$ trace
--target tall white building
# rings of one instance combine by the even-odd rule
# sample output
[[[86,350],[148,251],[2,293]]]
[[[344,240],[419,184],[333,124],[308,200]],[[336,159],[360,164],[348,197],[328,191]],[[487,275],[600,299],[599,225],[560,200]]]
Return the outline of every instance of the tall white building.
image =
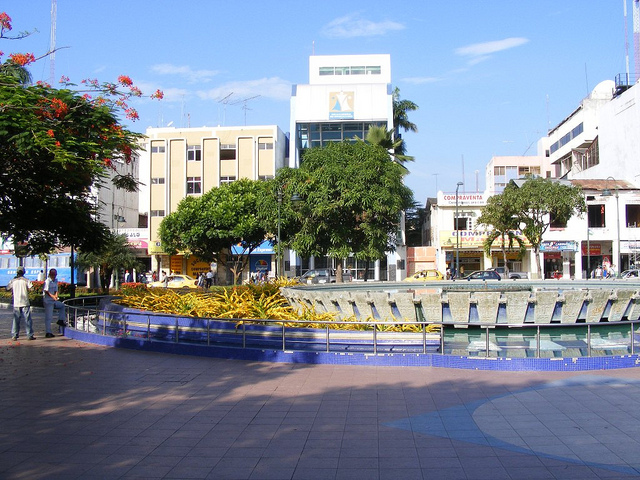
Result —
[[[345,55],[311,56],[309,60],[309,84],[293,85],[291,100],[289,165],[294,168],[299,166],[305,149],[324,146],[329,142],[352,140],[356,137],[364,139],[370,126],[382,126],[389,130],[393,127],[393,104],[390,55],[386,54],[368,55]],[[351,258],[347,259],[346,267],[351,270],[357,280],[363,278],[368,268],[368,279],[385,280],[402,280],[406,275],[406,248],[402,238],[396,251],[388,254],[386,259],[376,262],[375,267]],[[303,271],[310,268],[331,267],[329,259],[315,258],[309,259],[291,259],[298,262],[297,269]]]

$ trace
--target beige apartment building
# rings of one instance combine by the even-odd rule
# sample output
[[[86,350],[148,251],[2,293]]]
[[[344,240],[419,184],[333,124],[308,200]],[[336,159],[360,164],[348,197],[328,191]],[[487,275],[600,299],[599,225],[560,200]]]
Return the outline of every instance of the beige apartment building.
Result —
[[[209,265],[192,257],[174,256],[170,258],[163,250],[157,232],[163,218],[177,209],[179,202],[188,195],[198,196],[215,187],[244,178],[256,180],[273,178],[277,170],[285,165],[288,139],[278,126],[245,126],[182,128],[147,128],[141,160],[140,180],[145,184],[141,192],[141,212],[148,212],[149,243],[148,252],[151,257],[151,269],[159,272],[163,270],[189,274],[194,276],[209,269]],[[273,255],[259,248],[264,261],[273,262]]]

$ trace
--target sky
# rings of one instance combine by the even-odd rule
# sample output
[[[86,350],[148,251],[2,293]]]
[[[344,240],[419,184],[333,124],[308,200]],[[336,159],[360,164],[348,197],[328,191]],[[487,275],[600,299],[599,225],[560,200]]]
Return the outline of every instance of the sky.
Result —
[[[113,0],[108,3],[84,0],[57,0],[56,47],[54,66],[54,86],[62,75],[77,83],[88,78],[114,82],[119,75],[128,75],[147,94],[161,88],[166,97],[160,102],[144,98],[131,102],[141,117],[136,123],[122,122],[136,132],[160,126],[276,125],[288,133],[291,85],[308,83],[308,61],[309,55],[390,54],[392,86],[400,88],[401,98],[413,101],[420,108],[408,117],[418,128],[418,133],[403,133],[409,155],[414,156],[406,182],[420,205],[439,191],[454,192],[458,181],[464,182],[461,192],[484,191],[485,166],[493,156],[535,155],[538,139],[569,115],[598,83],[625,72],[627,51],[633,74],[632,0],[627,0],[627,37],[625,41],[624,0],[406,0],[396,5],[376,0],[325,0],[318,2],[286,0],[232,2],[216,0]],[[36,57],[49,51],[51,32],[51,0],[4,0],[0,6],[12,19],[13,33],[34,32],[23,40],[0,40],[1,52],[33,52]],[[50,61],[45,58],[30,66],[34,80],[52,80]]]

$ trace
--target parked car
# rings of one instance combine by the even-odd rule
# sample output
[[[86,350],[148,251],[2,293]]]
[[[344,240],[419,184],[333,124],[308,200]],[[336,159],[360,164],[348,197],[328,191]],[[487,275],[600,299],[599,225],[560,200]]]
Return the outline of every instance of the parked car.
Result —
[[[444,275],[437,270],[433,269],[422,270],[417,272],[412,275],[405,278],[404,281],[407,282],[433,281],[444,280]]]
[[[300,283],[309,284],[313,284],[336,283],[336,269],[322,268],[320,269],[313,269],[308,271],[299,278]],[[347,270],[343,270],[342,276],[344,282],[351,282],[353,279],[351,272]]]
[[[496,280],[500,281],[501,277],[496,271],[492,270],[485,270],[481,271],[475,271],[464,277],[463,278],[467,280]]]
[[[640,276],[640,270],[636,269],[629,269],[631,270],[626,270],[621,273],[620,278],[623,279],[638,279]]]
[[[508,278],[506,275],[506,271],[504,266],[499,267],[491,267],[486,270],[490,271],[494,271],[499,274],[501,278],[518,279],[528,279],[528,273],[524,272],[515,271],[509,270]]]
[[[193,289],[197,289],[197,280],[189,275],[183,274],[174,274],[168,276],[167,288],[178,289],[186,288]],[[162,281],[155,281],[146,285],[150,288],[164,288],[166,284]]]

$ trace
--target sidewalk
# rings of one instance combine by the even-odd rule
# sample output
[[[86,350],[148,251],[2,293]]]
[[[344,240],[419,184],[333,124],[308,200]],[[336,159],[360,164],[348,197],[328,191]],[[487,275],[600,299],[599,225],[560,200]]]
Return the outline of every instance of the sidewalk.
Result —
[[[33,312],[37,341],[10,341],[11,309],[0,310],[0,479],[152,478],[177,479],[540,479],[640,478],[640,368],[579,373],[565,372],[495,372],[426,368],[275,364],[145,353],[102,347],[60,337],[44,340],[43,313]]]

